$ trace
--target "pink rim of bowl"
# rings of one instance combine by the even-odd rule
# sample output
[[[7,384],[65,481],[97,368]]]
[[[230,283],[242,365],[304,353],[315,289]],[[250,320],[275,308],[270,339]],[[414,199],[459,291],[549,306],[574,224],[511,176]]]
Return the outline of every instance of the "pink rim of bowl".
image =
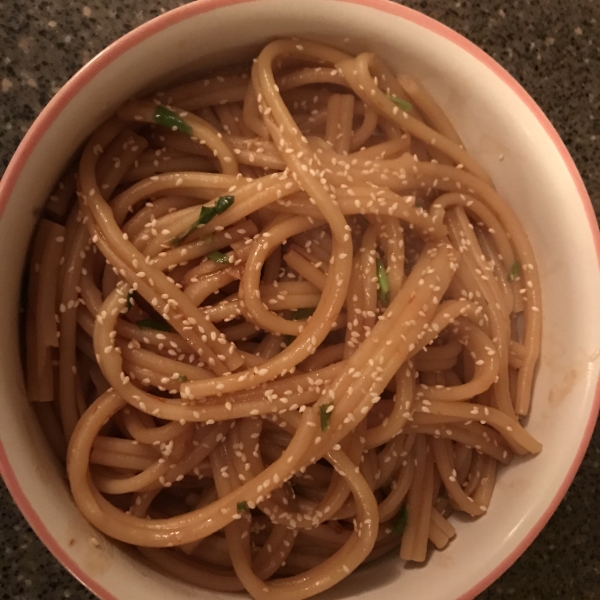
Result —
[[[16,183],[29,156],[57,116],[79,92],[104,69],[125,52],[157,33],[185,19],[220,8],[257,0],[199,0],[164,14],[140,26],[110,45],[69,80],[44,109],[28,131],[16,152],[0,184],[0,219]],[[583,206],[595,244],[597,259],[600,265],[600,234],[591,202],[574,162],[556,131],[542,111],[528,94],[510,74],[482,50],[454,31],[429,17],[406,7],[384,0],[334,0],[338,2],[362,5],[412,22],[450,41],[473,56],[507,84],[536,118],[554,144],[569,172]],[[596,384],[594,406],[573,461],[564,480],[545,511],[518,546],[497,566],[456,600],[470,600],[485,589],[512,565],[531,543],[544,527],[566,493],[580,465],[593,432],[600,403],[600,378]],[[0,441],[0,465],[2,477],[20,510],[38,536],[55,557],[80,581],[102,600],[118,600],[69,557],[58,542],[50,533],[22,490],[16,475]]]

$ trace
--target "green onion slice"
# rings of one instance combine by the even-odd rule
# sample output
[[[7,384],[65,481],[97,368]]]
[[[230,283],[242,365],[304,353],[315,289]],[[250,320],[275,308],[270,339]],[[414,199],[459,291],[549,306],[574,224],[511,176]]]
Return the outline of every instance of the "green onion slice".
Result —
[[[389,281],[385,266],[382,261],[378,258],[376,262],[376,268],[378,283],[379,284],[378,295],[381,302],[384,306],[388,306],[390,302],[390,290]]]
[[[216,216],[221,214],[234,204],[234,196],[230,195],[226,195],[218,198],[216,202],[213,206],[202,206],[199,217],[187,230],[175,237],[170,242],[172,246],[179,246],[185,239],[192,232],[201,225],[207,224],[209,222]]]
[[[331,417],[334,407],[333,403],[327,403],[319,406],[320,423],[322,432],[328,429]]]
[[[215,204],[214,209],[216,214],[221,214],[233,205],[234,201],[234,196],[230,195],[226,195],[219,197]]]
[[[141,329],[146,330],[173,331],[170,325],[162,319],[149,318],[136,321],[137,326]]]
[[[522,270],[522,269],[521,265],[519,261],[515,261],[511,266],[508,273],[507,277],[508,281],[514,281],[520,277]]]
[[[219,263],[228,264],[229,260],[228,256],[223,253],[218,251],[213,251],[215,252],[210,252],[207,256],[207,258],[214,262]]]
[[[156,107],[153,119],[157,124],[167,127],[174,131],[181,131],[181,132],[191,136],[193,132],[192,127],[186,121],[171,110],[161,105]]]
[[[410,102],[404,99],[398,97],[394,95],[388,95],[389,99],[397,106],[402,110],[406,112],[412,110],[413,106]]]

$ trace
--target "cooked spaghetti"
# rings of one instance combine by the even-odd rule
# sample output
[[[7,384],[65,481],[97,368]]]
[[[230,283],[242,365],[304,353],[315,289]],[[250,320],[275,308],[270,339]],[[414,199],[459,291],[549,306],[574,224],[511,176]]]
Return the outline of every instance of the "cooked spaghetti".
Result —
[[[393,550],[405,561],[424,562],[431,546],[442,550],[456,533],[449,517],[458,510],[475,519],[487,512],[499,466],[542,448],[518,422],[528,411],[541,331],[540,290],[533,252],[519,222],[428,92],[410,76],[397,76],[373,53],[352,56],[315,42],[285,39],[268,44],[250,66],[238,66],[125,105],[95,131],[50,198],[32,246],[26,329],[27,388],[52,448],[65,462],[74,499],[84,517],[105,535],[131,545],[159,569],[207,589],[247,592],[255,599],[298,600],[332,587],[362,564]]]

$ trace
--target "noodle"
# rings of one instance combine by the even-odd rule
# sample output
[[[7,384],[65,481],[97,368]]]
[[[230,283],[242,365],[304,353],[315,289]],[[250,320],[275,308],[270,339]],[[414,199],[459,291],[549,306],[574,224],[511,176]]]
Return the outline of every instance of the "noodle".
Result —
[[[73,496],[84,517],[107,536],[134,546],[155,567],[208,590],[247,591],[254,599],[302,600],[333,586],[361,565],[394,549],[406,561],[425,562],[431,545],[442,550],[456,534],[448,519],[456,512],[479,518],[490,505],[498,465],[509,465],[514,455],[537,454],[542,447],[518,422],[528,412],[541,332],[540,289],[532,249],[519,223],[429,93],[411,77],[394,75],[381,60],[368,52],[355,57],[314,42],[285,39],[267,44],[252,64],[127,103],[93,133],[81,153],[78,170],[69,169],[41,221],[31,250],[26,333],[27,386],[52,448],[65,463]]]

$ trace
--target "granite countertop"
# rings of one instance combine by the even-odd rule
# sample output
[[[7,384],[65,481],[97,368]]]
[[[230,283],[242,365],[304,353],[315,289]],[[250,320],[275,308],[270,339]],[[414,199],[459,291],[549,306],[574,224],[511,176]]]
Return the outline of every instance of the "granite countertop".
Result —
[[[437,19],[474,41],[510,71],[544,110],[564,140],[581,172],[598,216],[600,212],[600,24],[600,0],[408,0],[404,3]],[[40,110],[75,71],[112,41],[148,19],[186,2],[174,0],[162,0],[158,3],[139,0],[0,0],[0,174],[4,171],[14,150]],[[544,530],[516,564],[484,593],[477,600],[513,598],[517,600],[600,600],[600,431],[598,427],[571,489]],[[0,600],[52,600],[62,598],[88,599],[94,598],[59,565],[33,533],[16,508],[4,486],[0,482]]]

